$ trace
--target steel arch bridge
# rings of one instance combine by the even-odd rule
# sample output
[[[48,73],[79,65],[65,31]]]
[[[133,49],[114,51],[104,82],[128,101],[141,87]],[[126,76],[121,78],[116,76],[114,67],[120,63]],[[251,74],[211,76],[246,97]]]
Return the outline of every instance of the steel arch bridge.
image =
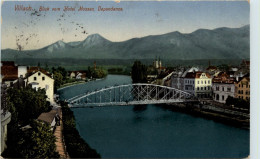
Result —
[[[153,104],[172,103],[176,103],[192,101],[196,101],[196,98],[191,94],[181,90],[175,88],[164,86],[152,84],[140,83],[135,84],[128,84],[108,87],[97,90],[76,96],[67,100],[69,102],[69,106],[72,107],[106,106],[113,105],[136,105]]]

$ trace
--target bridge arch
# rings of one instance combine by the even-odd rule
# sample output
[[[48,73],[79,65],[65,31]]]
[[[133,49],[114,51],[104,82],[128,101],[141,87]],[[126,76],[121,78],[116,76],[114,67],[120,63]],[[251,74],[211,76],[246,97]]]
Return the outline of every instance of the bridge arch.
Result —
[[[150,104],[171,103],[184,102],[194,100],[195,98],[193,95],[187,92],[170,87],[152,84],[142,83],[138,83],[134,84],[117,85],[100,89],[77,96],[74,97],[68,100],[71,107],[78,107],[97,106],[120,105],[127,105]]]

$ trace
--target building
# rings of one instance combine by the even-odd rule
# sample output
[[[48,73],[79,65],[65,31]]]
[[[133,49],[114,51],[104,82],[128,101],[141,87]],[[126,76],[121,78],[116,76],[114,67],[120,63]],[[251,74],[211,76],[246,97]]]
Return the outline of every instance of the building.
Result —
[[[58,113],[58,110],[52,110],[49,112],[39,114],[41,115],[36,119],[39,121],[41,121],[45,123],[50,125],[52,131],[53,130],[54,130],[57,124],[58,125],[59,125],[60,117]]]
[[[196,72],[195,81],[195,96],[199,97],[200,98],[210,98],[212,95],[212,80],[211,76],[207,73],[203,72]]]
[[[76,71],[69,71],[69,75],[70,79],[72,79],[76,77]]]
[[[162,63],[159,56],[158,60],[157,57],[156,58],[153,62],[153,67],[157,69],[162,67]]]
[[[250,68],[250,61],[244,60],[243,60],[240,65],[240,68],[249,70]]]
[[[219,76],[214,77],[212,81],[213,99],[214,101],[222,103],[226,103],[226,101],[229,96],[231,97],[235,97],[235,78],[231,77],[226,72],[222,72],[217,75]]]
[[[212,95],[212,81],[211,77],[208,73],[202,72],[188,72],[184,77],[184,86],[183,90],[194,95],[199,98],[210,98]]]
[[[37,89],[42,88],[40,89],[45,89],[47,97],[47,99],[52,105],[54,102],[54,80],[49,73],[42,69],[37,67],[33,67],[29,69],[25,80],[26,85],[29,85],[29,83],[32,87],[33,88],[37,90]]]
[[[184,86],[183,83],[184,85],[184,78],[182,77],[183,73],[184,72],[179,71],[181,72],[176,72],[172,74],[171,79],[171,87],[181,90],[183,90]]]
[[[18,78],[21,77],[22,78],[26,77],[27,71],[28,73],[27,68],[28,70],[27,66],[18,66]]]
[[[79,70],[81,71],[69,71],[69,76],[72,80],[74,77],[74,79],[81,80],[85,80],[87,77],[87,71]]]
[[[1,61],[1,82],[6,83],[8,87],[13,86],[13,85],[19,77],[24,78],[26,76],[27,70],[27,66],[18,66],[13,62],[15,61]]]
[[[250,100],[250,78],[248,73],[247,75],[246,75],[240,80],[235,84],[235,98],[238,98],[246,100]]]
[[[0,111],[1,117],[1,137],[0,152],[0,156],[1,154],[4,150],[6,148],[7,132],[7,124],[10,123],[11,119],[11,114],[12,113],[8,112],[7,107],[8,107],[7,103],[5,99],[6,99],[6,93],[7,85],[1,83],[1,107]]]
[[[18,66],[15,65],[14,61],[1,61],[1,82],[7,85],[7,87],[9,87],[13,85],[14,81],[18,79]]]

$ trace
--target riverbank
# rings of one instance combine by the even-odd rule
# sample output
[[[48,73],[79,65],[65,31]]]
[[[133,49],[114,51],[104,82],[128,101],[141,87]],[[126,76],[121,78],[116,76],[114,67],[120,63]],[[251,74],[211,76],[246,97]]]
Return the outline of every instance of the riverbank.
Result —
[[[79,84],[83,84],[88,82],[85,81],[74,81],[76,82],[67,83],[59,87],[57,90],[61,90],[66,88]]]
[[[57,125],[54,132],[54,136],[56,137],[56,143],[55,141],[56,147],[56,149],[59,154],[61,158],[70,158],[66,150],[66,148],[63,135],[63,126],[62,117],[63,119],[62,114],[60,106],[57,110],[61,120],[60,122],[61,123]]]
[[[96,152],[96,150],[91,148],[82,138],[79,134],[78,130],[76,129],[76,125],[75,118],[73,113],[65,102],[61,102],[63,118],[62,117],[63,127],[63,132],[66,149],[68,153],[71,158],[101,158],[100,154]]]
[[[234,114],[234,110],[233,112],[229,110],[225,111],[217,111],[213,109],[206,105],[202,106],[196,105],[197,106],[193,105],[175,104],[170,104],[168,105],[160,105],[162,108],[170,110],[184,113],[189,114],[193,116],[205,118],[211,120],[212,120],[225,124],[232,126],[241,128],[245,129],[249,129],[250,127],[250,118],[248,113],[248,117],[242,114],[245,114],[241,112]]]
[[[63,89],[67,88],[80,84],[84,84],[91,81],[103,80],[105,77],[104,78],[100,78],[96,79],[97,78],[90,79],[87,81],[74,81],[76,82],[67,83],[63,85],[57,89],[58,91]]]

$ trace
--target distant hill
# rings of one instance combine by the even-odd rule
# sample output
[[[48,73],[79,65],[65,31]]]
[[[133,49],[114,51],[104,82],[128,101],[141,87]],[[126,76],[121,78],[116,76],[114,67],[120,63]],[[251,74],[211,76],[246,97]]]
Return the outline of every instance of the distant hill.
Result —
[[[20,51],[9,49],[2,50],[2,60],[23,59],[60,59],[68,58],[73,59],[151,59],[159,55],[163,59],[185,60],[216,59],[245,59],[250,57],[249,25],[245,26],[240,28],[219,28],[212,30],[200,29],[188,34],[184,34],[177,31],[161,35],[153,35],[140,38],[135,38],[121,42],[112,42],[97,34],[89,35],[85,40],[81,41],[65,43],[62,41],[58,41],[50,45],[40,49],[34,50]]]

